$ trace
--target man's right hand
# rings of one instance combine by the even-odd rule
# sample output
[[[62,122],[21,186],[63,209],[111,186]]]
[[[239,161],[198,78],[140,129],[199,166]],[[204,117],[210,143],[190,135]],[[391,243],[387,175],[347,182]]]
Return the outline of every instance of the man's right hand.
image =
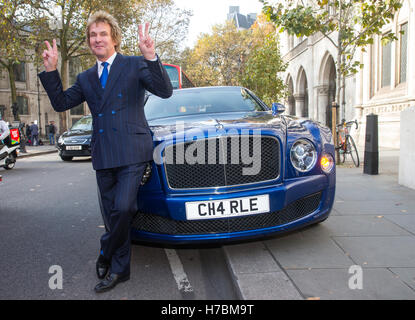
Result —
[[[52,48],[50,44],[47,40],[45,42],[47,49],[48,50],[44,50],[42,55],[44,64],[47,73],[55,70],[57,69],[58,59],[58,51],[55,38],[54,40],[53,38],[53,44]]]

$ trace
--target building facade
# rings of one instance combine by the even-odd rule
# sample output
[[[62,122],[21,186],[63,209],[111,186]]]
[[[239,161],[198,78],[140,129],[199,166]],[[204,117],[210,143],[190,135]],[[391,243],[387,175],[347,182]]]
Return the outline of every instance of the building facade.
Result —
[[[246,15],[240,14],[239,10],[239,6],[230,6],[229,8],[229,12],[227,16],[227,20],[233,21],[235,25],[238,30],[246,30],[250,28],[255,22],[257,17],[257,13],[250,13]]]
[[[383,45],[379,36],[375,36],[373,45],[366,48],[366,52],[356,51],[355,58],[363,63],[364,67],[356,74],[345,79],[345,105],[340,105],[338,117],[347,121],[357,119],[360,125],[358,130],[352,132],[359,146],[364,148],[366,124],[366,115],[373,113],[378,115],[379,133],[379,146],[384,147],[399,148],[400,134],[400,112],[415,104],[415,1],[405,0],[401,9],[396,13],[393,21],[383,29],[384,33],[391,31],[397,35],[398,40]],[[330,41],[319,33],[306,38],[299,38],[283,33],[281,37],[281,52],[285,61],[289,63],[286,71],[282,76],[286,83],[290,94],[285,102],[288,114],[312,118],[331,127],[331,104],[336,98],[336,72],[335,63],[337,59],[337,51]],[[337,33],[332,33],[333,39],[337,39]]]
[[[37,74],[45,69],[42,65],[38,66],[32,62],[21,62],[15,65],[14,71],[17,96],[17,102],[19,117],[21,122],[28,124],[37,121],[42,136],[46,134],[46,126],[51,121],[55,121],[59,133],[63,132],[65,128],[60,128],[59,117],[59,113],[55,112],[52,107],[49,99],[42,85],[38,79]],[[12,101],[9,77],[7,69],[0,69],[0,111],[9,122],[13,121],[13,116],[11,107]],[[71,127],[73,123],[80,119],[84,115],[90,112],[85,103],[66,112],[67,114],[67,128]],[[80,63],[74,59],[69,62],[69,83],[72,84],[76,81],[76,76],[80,71]]]

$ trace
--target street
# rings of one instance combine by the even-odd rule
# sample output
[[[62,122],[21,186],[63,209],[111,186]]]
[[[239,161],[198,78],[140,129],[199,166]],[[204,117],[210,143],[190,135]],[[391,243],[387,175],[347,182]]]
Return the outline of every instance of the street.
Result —
[[[71,162],[63,162],[56,153],[19,158],[14,170],[8,171],[0,169],[3,180],[0,184],[0,266],[2,273],[0,284],[0,299],[50,299],[179,300],[305,300],[336,300],[351,299],[364,300],[393,299],[415,300],[415,191],[397,184],[397,163],[399,152],[395,150],[381,150],[380,155],[380,175],[362,175],[362,167],[341,166],[337,167],[337,185],[335,203],[330,217],[320,224],[279,236],[217,247],[176,248],[134,244],[132,252],[131,279],[108,292],[98,295],[92,290],[98,281],[95,272],[95,263],[99,248],[99,239],[104,230],[98,203],[95,176],[90,160],[81,158]],[[45,147],[43,151],[54,151]]]
[[[145,300],[238,299],[232,286],[221,248],[217,247],[193,248],[166,248],[134,244],[132,252],[131,279],[108,292],[98,295],[92,290],[98,282],[95,272],[95,263],[99,250],[99,240],[104,229],[97,198],[96,182],[90,159],[81,157],[71,162],[63,162],[56,153],[33,157],[19,159],[14,170],[8,171],[0,169],[3,180],[0,184],[0,267],[2,273],[0,280],[0,299],[140,299]],[[60,269],[63,281],[60,290],[58,277]],[[187,287],[183,287],[182,280],[186,280]]]

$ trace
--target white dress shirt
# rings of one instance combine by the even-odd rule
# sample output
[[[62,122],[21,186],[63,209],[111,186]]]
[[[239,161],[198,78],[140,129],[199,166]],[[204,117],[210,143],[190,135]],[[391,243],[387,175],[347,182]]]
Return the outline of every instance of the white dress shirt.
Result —
[[[107,66],[108,72],[109,75],[110,69],[114,61],[117,54],[117,52],[116,52],[105,62],[108,62],[109,65]],[[102,63],[104,62],[97,60],[98,66],[98,78],[100,78],[102,74],[104,67],[103,68]]]
[[[116,52],[105,62],[108,62],[109,65],[107,66],[108,72],[109,75],[110,69],[114,61],[117,54],[117,52]],[[98,74],[98,78],[100,78],[102,74],[104,67],[103,68],[102,63],[104,62],[97,60],[98,68],[97,67]],[[157,55],[156,58],[149,60],[150,61],[157,61]]]

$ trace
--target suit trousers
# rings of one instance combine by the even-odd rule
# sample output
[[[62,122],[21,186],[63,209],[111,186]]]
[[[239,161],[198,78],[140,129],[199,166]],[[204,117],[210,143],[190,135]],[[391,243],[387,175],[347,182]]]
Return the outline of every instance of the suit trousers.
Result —
[[[97,181],[101,206],[101,212],[104,222],[106,231],[101,238],[101,253],[107,261],[110,261],[110,272],[124,276],[130,274],[131,246],[131,237],[130,232],[132,220],[138,209],[137,201],[140,184],[147,163],[140,163],[121,167],[99,170],[96,171]]]

